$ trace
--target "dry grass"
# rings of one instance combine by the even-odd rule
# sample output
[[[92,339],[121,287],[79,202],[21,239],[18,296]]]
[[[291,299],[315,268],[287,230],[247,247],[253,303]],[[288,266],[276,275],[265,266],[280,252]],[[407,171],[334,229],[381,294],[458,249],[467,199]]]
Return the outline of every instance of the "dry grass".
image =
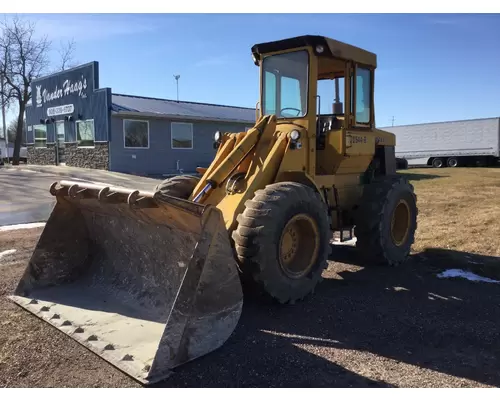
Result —
[[[451,169],[447,168],[442,170],[432,169],[412,169],[404,172],[414,186],[418,197],[419,217],[414,252],[434,256],[446,260],[453,260],[454,264],[449,268],[468,266],[494,276],[500,277],[500,168],[463,168]]]

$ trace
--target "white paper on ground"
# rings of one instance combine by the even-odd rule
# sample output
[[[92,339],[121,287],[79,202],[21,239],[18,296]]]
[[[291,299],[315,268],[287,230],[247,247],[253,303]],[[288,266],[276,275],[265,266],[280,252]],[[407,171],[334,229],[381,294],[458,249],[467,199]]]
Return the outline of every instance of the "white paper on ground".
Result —
[[[336,240],[331,241],[331,244],[338,245],[351,245],[351,246],[356,244],[357,239],[355,236],[354,238],[343,242],[339,242],[341,241],[338,239],[334,239]]]
[[[456,278],[456,277],[465,279],[476,282],[477,282],[500,283],[500,281],[495,280],[488,278],[480,276],[469,271],[462,270],[458,269],[449,269],[437,275],[440,278]]]

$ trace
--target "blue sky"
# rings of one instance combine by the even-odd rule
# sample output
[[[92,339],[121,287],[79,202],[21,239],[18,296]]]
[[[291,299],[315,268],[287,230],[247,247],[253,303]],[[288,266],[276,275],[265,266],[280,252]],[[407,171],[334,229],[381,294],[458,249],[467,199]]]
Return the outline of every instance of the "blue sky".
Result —
[[[254,107],[258,99],[258,69],[252,62],[250,48],[255,43],[306,34],[325,35],[375,52],[378,57],[378,68],[376,74],[376,118],[378,127],[390,125],[394,115],[396,125],[436,121],[500,116],[500,55],[498,44],[500,36],[500,15],[460,14],[375,14],[371,15],[349,14],[286,14],[205,14],[116,15],[104,14],[44,14],[25,16],[37,21],[38,32],[49,35],[55,46],[62,40],[74,38],[76,45],[75,59],[79,62],[100,61],[100,87],[111,87],[114,92],[175,99],[176,95],[175,74],[179,74],[180,99],[185,100]],[[332,102],[322,98],[322,103]]]

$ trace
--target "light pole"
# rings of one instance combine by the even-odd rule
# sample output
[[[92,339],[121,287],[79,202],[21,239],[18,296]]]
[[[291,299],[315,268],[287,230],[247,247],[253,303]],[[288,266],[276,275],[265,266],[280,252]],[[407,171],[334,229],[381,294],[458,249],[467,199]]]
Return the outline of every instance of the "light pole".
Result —
[[[179,81],[180,75],[174,75],[175,81],[176,79],[177,91],[177,103],[179,100]]]

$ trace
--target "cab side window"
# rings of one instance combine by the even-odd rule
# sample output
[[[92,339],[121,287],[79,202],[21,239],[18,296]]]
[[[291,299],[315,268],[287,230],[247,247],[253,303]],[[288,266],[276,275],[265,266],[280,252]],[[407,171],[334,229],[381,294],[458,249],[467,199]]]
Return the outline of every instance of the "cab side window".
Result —
[[[358,66],[356,70],[356,91],[355,95],[356,107],[356,111],[355,120],[357,124],[369,124],[371,115],[371,98],[370,94],[371,90],[371,70],[364,68]]]

